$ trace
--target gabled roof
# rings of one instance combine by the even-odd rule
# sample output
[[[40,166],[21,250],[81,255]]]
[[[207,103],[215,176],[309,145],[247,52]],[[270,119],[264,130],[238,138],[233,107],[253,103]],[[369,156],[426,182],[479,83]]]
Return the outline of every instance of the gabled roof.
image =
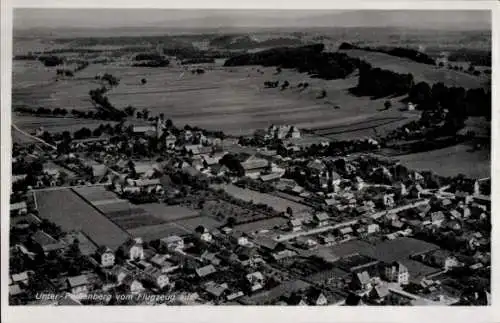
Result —
[[[89,276],[87,275],[77,275],[79,276],[68,277],[67,280],[70,287],[72,288],[89,284],[90,283]]]
[[[320,212],[322,213],[317,213],[313,216],[318,220],[321,221],[325,221],[329,219],[329,217],[327,213],[325,212]]]
[[[356,276],[358,280],[361,284],[368,284],[370,281],[370,277],[367,271],[362,271],[364,272],[357,273]]]
[[[244,161],[241,164],[244,170],[249,170],[268,167],[269,163],[266,159],[259,158],[253,155],[249,157]]]
[[[56,240],[51,236],[44,232],[39,230],[32,235],[32,239],[43,247],[45,246],[58,244],[58,241]]]
[[[317,171],[321,171],[326,167],[324,163],[321,161],[317,159],[311,161],[307,164],[307,168],[313,169]]]
[[[27,208],[27,205],[25,201],[21,201],[23,202],[14,203],[10,204],[10,211],[14,211]]]
[[[215,267],[212,265],[208,265],[203,267],[198,268],[195,270],[198,276],[200,277],[204,277],[211,274],[215,273],[217,271]]]

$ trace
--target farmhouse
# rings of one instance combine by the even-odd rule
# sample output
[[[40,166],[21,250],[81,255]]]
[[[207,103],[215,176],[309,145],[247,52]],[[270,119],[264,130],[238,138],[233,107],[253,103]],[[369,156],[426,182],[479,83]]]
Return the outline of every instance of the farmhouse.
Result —
[[[251,156],[244,160],[241,164],[241,165],[244,171],[245,176],[252,177],[257,177],[259,176],[261,172],[265,171],[269,166],[269,162],[265,159],[259,158],[255,156]]]
[[[26,214],[27,210],[27,205],[25,201],[21,201],[23,202],[14,203],[10,204],[10,211],[12,215],[19,214],[19,215],[23,214]]]

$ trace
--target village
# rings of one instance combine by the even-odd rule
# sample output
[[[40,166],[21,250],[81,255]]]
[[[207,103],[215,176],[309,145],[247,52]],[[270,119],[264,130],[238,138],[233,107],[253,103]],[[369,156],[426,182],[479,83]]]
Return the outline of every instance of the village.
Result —
[[[377,148],[380,143],[370,138],[352,143],[361,149],[320,154],[318,147],[334,146],[336,142],[324,142],[292,125],[274,125],[258,131],[252,136],[239,138],[188,126],[177,128],[162,115],[148,125],[103,126],[98,133],[50,133],[53,145],[41,140],[38,144],[13,146],[10,218],[10,249],[9,296],[12,304],[97,305],[186,305],[201,304],[224,305],[332,305],[345,306],[368,305],[490,305],[490,242],[491,222],[490,179],[469,179],[461,175],[451,178],[409,169],[400,163],[373,156],[366,147]],[[47,137],[41,128],[38,138]]]

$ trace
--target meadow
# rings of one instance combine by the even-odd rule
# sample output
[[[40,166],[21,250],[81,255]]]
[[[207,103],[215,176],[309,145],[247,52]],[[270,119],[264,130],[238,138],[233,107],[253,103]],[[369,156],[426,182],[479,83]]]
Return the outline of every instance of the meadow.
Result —
[[[392,158],[399,161],[410,169],[421,170],[431,170],[437,174],[443,176],[455,176],[461,173],[471,178],[483,178],[491,176],[491,153],[488,147],[477,151],[473,151],[471,146],[463,144],[457,145],[440,149],[419,153],[397,156]]]
[[[85,110],[94,109],[89,99],[89,91],[101,86],[94,78],[97,74],[110,73],[120,79],[120,84],[110,90],[107,94],[111,103],[116,107],[122,109],[130,105],[139,110],[146,108],[153,114],[163,113],[177,125],[182,126],[186,124],[194,125],[213,130],[221,130],[232,135],[247,135],[257,129],[267,127],[272,124],[294,124],[300,128],[318,128],[333,127],[351,122],[352,120],[365,121],[371,118],[392,118],[396,115],[402,116],[397,109],[402,107],[401,103],[394,101],[392,110],[380,111],[384,106],[385,99],[373,100],[351,96],[347,90],[356,85],[357,77],[353,76],[343,80],[335,80],[327,81],[310,77],[292,70],[283,70],[279,75],[274,68],[252,67],[222,67],[218,64],[204,65],[205,73],[200,75],[191,73],[190,68],[175,66],[160,68],[131,67],[117,64],[112,65],[92,64],[87,68],[81,71],[72,79],[67,79],[25,87],[17,84],[14,76],[13,106],[23,106]],[[64,119],[55,119],[44,118],[32,121],[36,124],[56,129],[72,128],[72,121]],[[282,91],[277,88],[264,88],[264,82],[270,80],[290,83],[290,87]],[[36,74],[37,68],[14,70],[14,74],[32,73]],[[327,98],[318,99],[319,92],[324,89],[327,93]],[[306,82],[310,84],[307,89],[299,89],[297,85]],[[142,77],[146,79],[147,84],[141,84]],[[27,124],[31,121],[22,121]]]
[[[442,82],[449,87],[454,86],[468,88],[479,88],[487,85],[489,77],[484,75],[478,76],[471,75],[460,71],[450,70],[445,67],[440,68],[436,66],[418,63],[408,59],[393,56],[383,53],[352,49],[354,50],[343,50],[341,51],[352,57],[358,58],[366,61],[375,67],[403,74],[409,73],[413,74],[415,82],[425,82],[431,85],[435,83]]]
[[[244,189],[231,184],[228,185],[213,185],[213,188],[217,189],[220,188],[225,190],[229,194],[236,198],[246,201],[253,201],[253,203],[259,204],[260,203],[265,204],[271,207],[278,212],[285,212],[289,206],[295,214],[309,209],[307,206],[275,196],[264,193],[262,193],[248,189]]]

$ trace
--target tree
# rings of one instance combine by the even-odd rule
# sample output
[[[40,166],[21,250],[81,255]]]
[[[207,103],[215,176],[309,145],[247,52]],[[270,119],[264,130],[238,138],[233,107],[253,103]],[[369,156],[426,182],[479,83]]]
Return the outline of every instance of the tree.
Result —
[[[391,108],[392,105],[390,101],[389,102],[388,100],[384,102],[384,106],[387,111],[390,107]]]
[[[291,218],[293,215],[293,211],[291,207],[287,207],[286,212]]]
[[[146,108],[145,107],[142,111],[142,113],[143,119],[148,120],[149,116],[149,110]]]
[[[128,106],[124,109],[124,112],[129,116],[133,116],[136,110],[135,108],[130,105]]]
[[[198,234],[203,234],[205,232],[205,228],[201,225],[200,225],[196,227],[195,232],[200,233]]]
[[[141,79],[141,84],[143,84],[143,85],[147,83],[147,80],[144,78]]]
[[[229,227],[233,227],[236,223],[236,219],[233,217],[229,217],[226,222],[226,225]]]

